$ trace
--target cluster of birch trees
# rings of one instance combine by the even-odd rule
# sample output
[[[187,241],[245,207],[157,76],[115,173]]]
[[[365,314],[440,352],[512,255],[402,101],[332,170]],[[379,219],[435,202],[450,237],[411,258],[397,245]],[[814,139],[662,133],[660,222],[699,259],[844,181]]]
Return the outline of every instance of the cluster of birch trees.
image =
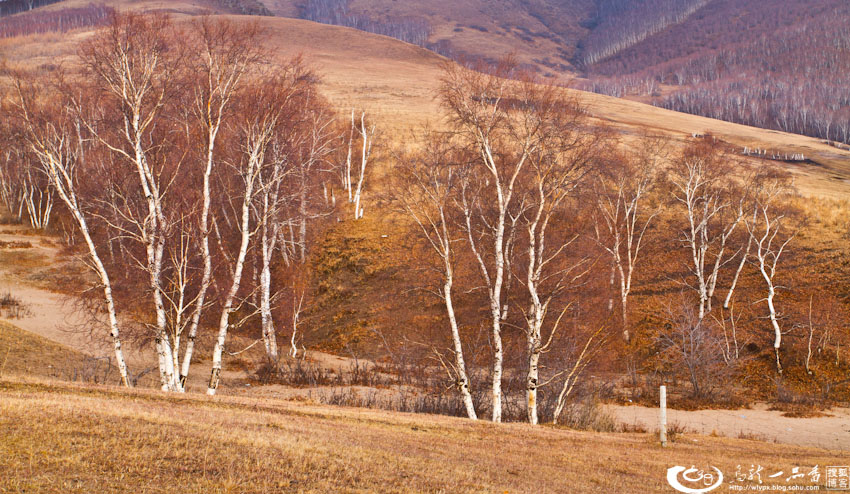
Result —
[[[327,24],[349,27],[372,33],[392,37],[413,44],[424,47],[428,45],[428,40],[432,31],[430,24],[426,19],[414,17],[391,17],[378,20],[371,17],[367,14],[354,13],[350,7],[351,0],[307,0],[300,8],[300,17],[312,21]]]
[[[64,33],[68,31],[85,27],[102,25],[106,23],[113,11],[111,7],[91,4],[87,6],[59,9],[45,11],[39,10],[13,16],[3,17],[0,21],[0,38],[7,38],[35,34],[40,34],[53,32]]]
[[[270,362],[279,359],[278,331],[292,331],[290,354],[297,353],[297,320],[305,302],[305,265],[314,231],[334,212],[335,188],[343,188],[357,206],[356,217],[362,217],[364,182],[376,128],[363,112],[349,122],[336,116],[317,89],[317,78],[300,57],[279,63],[262,51],[262,34],[256,25],[206,18],[177,26],[165,15],[122,14],[80,47],[81,71],[52,74],[52,78],[9,69],[3,73],[2,197],[12,211],[26,209],[32,226],[46,227],[52,206],[57,206],[68,241],[85,246],[85,258],[101,285],[95,312],[106,317],[122,382],[131,386],[133,379],[122,352],[125,335],[155,344],[162,390],[184,391],[199,333],[203,327],[215,328],[208,393],[216,393],[230,331],[249,320],[261,319],[262,339]]]
[[[592,121],[577,101],[561,90],[532,83],[508,65],[470,70],[453,65],[446,66],[440,98],[451,124],[448,131],[424,130],[412,150],[398,159],[394,194],[399,205],[413,219],[435,257],[441,280],[437,292],[444,305],[452,358],[443,364],[453,377],[470,419],[478,417],[472,386],[491,385],[488,407],[493,421],[502,421],[503,383],[506,373],[524,372],[527,419],[532,425],[540,420],[538,392],[542,386],[555,387],[552,418],[557,423],[583,372],[607,335],[618,327],[626,344],[631,341],[629,299],[649,241],[663,245],[683,261],[676,283],[690,312],[696,315],[687,325],[690,337],[716,341],[711,350],[732,364],[730,335],[726,334],[725,348],[719,344],[742,272],[757,272],[762,281],[763,315],[770,320],[777,371],[782,372],[780,356],[783,331],[776,298],[784,251],[793,236],[785,208],[791,189],[787,179],[769,172],[751,170],[726,153],[711,137],[698,139],[682,150],[671,151],[662,139],[646,136],[621,144],[604,125]],[[463,332],[487,325],[491,367],[484,377],[471,370],[465,357],[471,338]],[[505,333],[525,340],[521,364],[505,369]],[[590,278],[600,272],[607,273],[607,310],[593,315],[599,300],[592,295]],[[456,298],[480,292],[478,311],[459,310]],[[661,340],[661,346],[681,355],[687,342],[673,337]],[[683,367],[700,356],[685,353],[680,359]],[[475,266],[476,275],[457,275],[467,266]],[[719,298],[726,313],[720,315],[714,306]]]
[[[602,349],[642,345],[667,356],[688,374],[698,394],[710,364],[736,365],[745,343],[738,325],[742,311],[756,314],[746,341],[770,338],[777,372],[782,374],[786,334],[781,282],[797,222],[787,204],[794,191],[787,178],[769,170],[747,167],[711,136],[695,138],[680,150],[659,137],[619,135],[588,115],[573,93],[536,82],[507,59],[497,65],[468,68],[447,62],[438,96],[447,121],[439,130],[423,130],[397,154],[386,183],[393,202],[411,221],[436,268],[448,351],[429,341],[453,381],[470,419],[487,412],[495,423],[504,419],[505,379],[523,380],[523,408],[530,424],[541,422],[541,389],[547,400],[546,417],[558,422],[585,379],[584,373]],[[2,74],[2,119],[0,123],[0,193],[9,210],[38,229],[57,224],[69,243],[81,250],[97,281],[98,295],[87,294],[110,335],[123,383],[130,386],[135,379],[122,354],[128,336],[154,345],[162,390],[184,392],[200,334],[212,340],[208,394],[216,393],[233,328],[253,326],[271,364],[282,358],[278,336],[287,333],[290,358],[299,355],[298,324],[309,303],[311,245],[328,221],[363,219],[369,170],[375,160],[378,128],[364,110],[337,114],[319,92],[317,78],[301,58],[278,62],[262,50],[262,33],[255,25],[205,18],[176,25],[165,15],[115,15],[109,24],[80,47],[80,70],[44,76],[6,68]],[[671,278],[681,298],[660,293],[670,304],[662,334],[635,343],[638,333],[631,307],[636,285],[653,277]],[[660,262],[674,261],[675,270],[646,265],[649,249]],[[810,314],[807,370],[815,332]],[[488,352],[484,368],[467,356]],[[487,400],[476,399],[477,391],[487,387]],[[745,277],[750,294],[740,294]]]
[[[604,151],[605,130],[592,124],[576,101],[557,88],[538,85],[513,73],[511,64],[494,69],[469,70],[452,65],[446,67],[441,99],[451,121],[451,132],[424,132],[418,150],[400,160],[396,195],[440,260],[442,283],[439,293],[445,305],[454,356],[450,366],[470,418],[477,418],[470,387],[473,381],[466,367],[461,329],[455,304],[457,265],[471,262],[478,274],[471,289],[483,292],[481,313],[485,313],[492,355],[490,408],[493,422],[502,421],[504,361],[503,334],[507,328],[521,327],[525,338],[526,403],[529,423],[538,423],[538,388],[561,378],[554,420],[558,420],[582,368],[586,366],[599,331],[590,331],[570,364],[541,380],[541,358],[548,353],[567,319],[572,319],[576,310],[566,293],[578,286],[592,262],[587,254],[576,247],[579,234],[571,225],[581,213],[581,189],[596,178],[595,170]]]

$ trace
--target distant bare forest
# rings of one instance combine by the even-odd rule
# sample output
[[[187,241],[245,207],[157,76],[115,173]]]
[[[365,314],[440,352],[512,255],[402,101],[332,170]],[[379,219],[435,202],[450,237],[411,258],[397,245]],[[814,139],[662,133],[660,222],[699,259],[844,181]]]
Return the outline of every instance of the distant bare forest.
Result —
[[[101,5],[90,4],[89,6],[56,10],[28,12],[0,19],[0,38],[5,38],[35,34],[42,34],[50,32],[65,32],[83,27],[103,25],[107,22],[114,9]]]
[[[674,110],[760,127],[807,135],[850,144],[850,96],[846,89],[850,84],[850,30],[846,22],[850,9],[845,3],[771,0],[759,3],[758,8],[746,8],[748,3],[718,0],[710,3],[688,23],[671,27],[643,42],[588,67],[591,80],[584,89],[619,97],[629,95],[650,96],[655,105]]]
[[[45,6],[54,3],[60,0],[0,0],[0,17],[3,17],[15,14],[32,10],[35,8]]]
[[[679,23],[707,4],[711,0],[596,0],[597,12],[590,24],[593,28],[589,35],[580,43],[581,53],[577,62],[581,65],[591,65],[618,53],[627,48],[635,45],[673,24]]]
[[[669,109],[760,127],[812,136],[836,142],[850,143],[850,96],[847,92],[850,63],[850,31],[843,20],[850,16],[850,6],[835,0],[804,1],[800,0],[735,1],[731,0],[572,0],[565,5],[548,5],[555,10],[592,13],[579,22],[583,32],[563,32],[538,14],[548,7],[521,1],[515,8],[527,10],[554,32],[532,34],[553,39],[576,39],[571,62],[590,79],[581,88],[618,97],[631,95],[650,98],[653,104]],[[300,17],[317,22],[351,27],[396,38],[450,56],[457,55],[451,48],[451,40],[432,40],[432,27],[424,17],[388,15],[378,19],[351,7],[351,0],[309,0],[301,6]],[[476,58],[474,54],[464,53],[466,58]]]
[[[352,13],[349,8],[351,0],[308,0],[301,10],[301,18],[325,24],[337,25],[354,28],[368,32],[392,37],[418,46],[427,47],[428,39],[431,34],[431,26],[426,20],[418,18],[404,17],[389,18],[384,20],[376,20],[366,15]]]

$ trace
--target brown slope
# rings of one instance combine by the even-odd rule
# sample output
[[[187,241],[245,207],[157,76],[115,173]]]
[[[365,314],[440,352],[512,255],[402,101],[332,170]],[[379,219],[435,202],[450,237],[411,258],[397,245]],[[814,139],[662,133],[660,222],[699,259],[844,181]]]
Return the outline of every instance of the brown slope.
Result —
[[[375,21],[409,18],[426,20],[433,30],[428,42],[450,48],[455,57],[496,59],[508,54],[514,54],[520,62],[534,69],[542,76],[558,81],[573,70],[571,62],[576,45],[589,31],[581,24],[593,15],[593,2],[589,0],[571,0],[555,2],[548,0],[469,0],[460,2],[451,0],[427,0],[415,2],[400,2],[393,0],[352,0],[347,10],[353,15],[364,16]],[[301,15],[304,2],[295,0],[264,0],[267,7],[277,15],[295,17]]]
[[[354,30],[289,19],[262,19],[273,34],[273,44],[280,53],[303,53],[314,61],[323,76],[327,93],[341,108],[351,104],[363,105],[376,110],[397,129],[439,121],[440,111],[435,95],[440,83],[440,66],[447,61],[429,52],[395,40]],[[850,152],[837,150],[813,138],[730,123],[708,118],[671,111],[636,102],[583,92],[579,95],[594,115],[630,132],[662,132],[683,140],[695,133],[710,133],[735,145],[762,148],[784,153],[803,153],[818,165],[787,166],[798,176],[798,184],[805,192],[833,197],[846,195],[850,190]]]

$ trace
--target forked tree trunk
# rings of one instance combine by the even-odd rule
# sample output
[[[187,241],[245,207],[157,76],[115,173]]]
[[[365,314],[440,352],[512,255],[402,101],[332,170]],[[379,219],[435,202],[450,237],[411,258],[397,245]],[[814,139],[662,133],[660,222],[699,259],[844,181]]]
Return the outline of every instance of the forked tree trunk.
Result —
[[[361,113],[361,126],[359,131],[362,141],[361,160],[360,173],[354,197],[355,215],[355,219],[360,219],[363,215],[363,209],[361,206],[361,201],[367,166],[371,155],[372,143],[374,138],[375,128],[374,126],[370,129],[366,127],[366,112]]]
[[[189,372],[199,325],[201,317],[206,301],[206,294],[211,284],[212,266],[212,258],[209,245],[209,238],[210,234],[209,219],[211,203],[211,189],[210,182],[212,171],[215,145],[218,127],[209,127],[207,157],[204,171],[202,196],[203,200],[200,225],[201,233],[201,253],[203,265],[202,277],[188,333],[182,368],[180,375],[180,389],[185,391],[185,383]]]

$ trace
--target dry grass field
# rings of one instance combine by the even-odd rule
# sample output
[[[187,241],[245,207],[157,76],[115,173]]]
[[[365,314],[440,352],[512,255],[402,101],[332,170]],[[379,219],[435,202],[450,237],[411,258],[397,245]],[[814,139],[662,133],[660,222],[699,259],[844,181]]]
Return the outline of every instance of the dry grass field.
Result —
[[[0,472],[0,492],[123,492],[142,493],[165,492],[207,493],[220,492],[485,492],[574,493],[583,492],[626,493],[671,492],[664,479],[667,468],[676,465],[712,465],[731,475],[739,465],[759,465],[771,471],[833,464],[847,459],[834,452],[751,441],[682,434],[664,450],[650,434],[613,434],[583,433],[549,427],[474,423],[461,419],[320,406],[311,403],[226,397],[211,399],[194,396],[168,397],[154,391],[134,391],[27,380],[0,380]],[[765,485],[784,482],[765,478]]]

